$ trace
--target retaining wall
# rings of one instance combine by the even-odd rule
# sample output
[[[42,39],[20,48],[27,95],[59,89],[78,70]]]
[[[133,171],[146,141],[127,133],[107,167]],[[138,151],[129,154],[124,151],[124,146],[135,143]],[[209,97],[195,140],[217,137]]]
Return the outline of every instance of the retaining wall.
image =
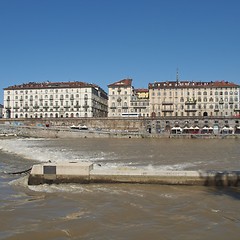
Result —
[[[49,163],[41,165],[34,165],[31,171],[28,181],[28,185],[52,184],[69,183],[77,183],[81,184],[90,183],[126,183],[151,184],[174,185],[185,185],[216,186],[239,186],[240,180],[240,171],[170,171],[150,170],[146,170],[138,168],[128,168],[112,170],[108,170],[99,168],[95,169],[93,164],[89,162],[75,163],[77,162],[70,162],[68,163],[59,163],[57,164]]]

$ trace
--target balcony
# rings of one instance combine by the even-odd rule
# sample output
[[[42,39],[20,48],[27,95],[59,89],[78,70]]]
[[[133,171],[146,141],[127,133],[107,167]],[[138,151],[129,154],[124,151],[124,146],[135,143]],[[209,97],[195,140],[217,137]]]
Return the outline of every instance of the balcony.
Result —
[[[198,110],[196,109],[185,109],[185,112],[196,112]]]
[[[163,109],[162,112],[173,112],[175,110],[171,109]]]
[[[83,108],[89,108],[89,105],[83,105]]]
[[[162,105],[173,105],[173,102],[164,101],[163,103],[162,101]]]
[[[185,105],[196,105],[197,101],[198,100],[189,100],[185,102]]]
[[[74,108],[80,108],[81,106],[77,104],[78,105],[74,105]]]

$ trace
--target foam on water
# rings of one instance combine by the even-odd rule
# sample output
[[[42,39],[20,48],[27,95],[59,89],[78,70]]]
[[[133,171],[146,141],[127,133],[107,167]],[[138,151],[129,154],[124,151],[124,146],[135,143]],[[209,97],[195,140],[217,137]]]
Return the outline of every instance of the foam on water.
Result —
[[[46,144],[47,139],[41,139],[30,138],[26,139],[10,139],[2,141],[1,142],[1,150],[19,155],[27,159],[43,162],[46,162],[50,160],[52,162],[64,161],[75,160],[75,161],[79,160],[79,155],[75,155],[66,149],[57,147],[50,147],[52,148],[45,147],[43,148]]]

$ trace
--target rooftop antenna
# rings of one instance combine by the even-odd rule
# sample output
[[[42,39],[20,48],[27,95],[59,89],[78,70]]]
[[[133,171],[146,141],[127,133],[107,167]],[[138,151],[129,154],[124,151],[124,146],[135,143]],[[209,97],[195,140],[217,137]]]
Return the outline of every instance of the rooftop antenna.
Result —
[[[179,72],[177,67],[176,74],[176,81],[178,87],[179,84]]]

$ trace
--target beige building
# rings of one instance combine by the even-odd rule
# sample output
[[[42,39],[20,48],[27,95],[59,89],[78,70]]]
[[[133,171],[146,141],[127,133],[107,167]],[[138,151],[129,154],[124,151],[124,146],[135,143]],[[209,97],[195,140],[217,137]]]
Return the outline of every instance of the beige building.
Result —
[[[149,115],[149,98],[148,89],[135,89],[132,85],[132,79],[124,79],[119,81],[112,84],[108,85],[109,93],[108,98],[109,96],[108,107],[108,116],[111,117],[148,117]]]
[[[149,84],[150,110],[150,115],[153,117],[160,117],[164,116],[169,117],[205,117],[209,116],[218,117],[230,117],[239,114],[240,109],[239,102],[239,85],[225,81],[207,82],[181,81],[168,81],[164,82],[155,82]]]
[[[11,86],[4,89],[4,118],[63,118],[72,117],[70,118],[79,117],[107,117],[108,101],[107,93],[97,85],[80,82],[47,82],[39,83],[31,82],[26,84]]]

